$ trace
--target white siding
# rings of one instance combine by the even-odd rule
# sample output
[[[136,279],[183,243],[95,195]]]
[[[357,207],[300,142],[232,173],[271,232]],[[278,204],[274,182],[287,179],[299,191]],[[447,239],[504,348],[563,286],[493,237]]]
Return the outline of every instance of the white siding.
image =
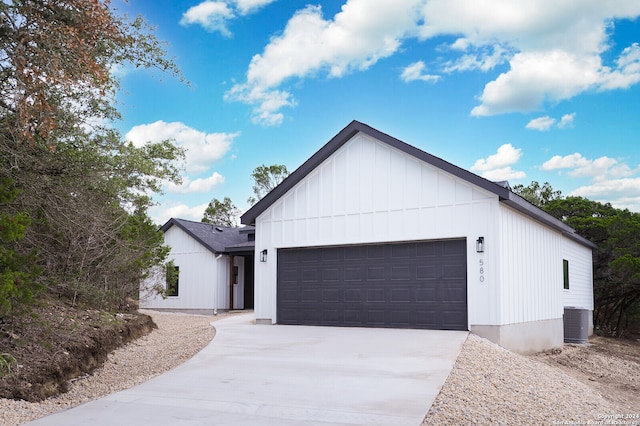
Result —
[[[213,253],[208,250],[177,226],[171,226],[164,235],[165,242],[171,249],[168,260],[173,260],[174,264],[179,267],[179,285],[178,296],[164,299],[157,295],[150,295],[141,299],[141,307],[145,308],[178,309],[227,309],[229,305],[229,280],[230,262],[228,256],[220,256],[217,261]],[[162,280],[162,276],[155,278]]]
[[[569,261],[569,290],[563,290],[564,300],[564,306],[569,306],[593,310],[594,306],[593,291],[593,279],[592,250],[564,237],[562,238],[562,258]]]
[[[501,325],[562,318],[563,312],[563,302],[562,295],[563,283],[561,250],[562,246],[562,238],[560,234],[507,207],[502,205],[500,211],[501,220],[500,231],[500,289],[499,300]]]
[[[265,264],[256,259],[255,306],[256,318],[277,321],[275,301],[276,289],[277,249],[284,247],[299,247],[456,238],[467,238],[469,323],[494,324],[498,321],[495,295],[497,291],[496,269],[489,266],[495,263],[497,250],[481,254],[475,253],[475,239],[482,235],[489,241],[497,241],[498,202],[497,197],[443,171],[363,134],[358,134],[350,140],[260,215],[256,221],[256,252],[268,249],[268,260]],[[478,263],[481,258],[486,264],[481,283]]]

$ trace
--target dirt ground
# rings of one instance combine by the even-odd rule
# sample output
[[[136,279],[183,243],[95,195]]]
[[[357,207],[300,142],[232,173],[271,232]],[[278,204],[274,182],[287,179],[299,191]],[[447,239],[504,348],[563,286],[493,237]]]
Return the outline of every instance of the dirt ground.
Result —
[[[90,373],[104,362],[111,351],[150,332],[156,326],[149,316],[140,314],[114,313],[84,308],[56,300],[49,300],[41,303],[28,313],[16,318],[0,318],[0,354],[4,359],[0,361],[0,398],[19,399],[35,402],[66,391],[69,380]]]
[[[620,410],[618,414],[640,414],[640,336],[635,336],[631,339],[623,339],[595,336],[590,338],[588,344],[580,345],[568,344],[561,350],[548,351],[535,355],[534,358],[561,369],[596,390]]]

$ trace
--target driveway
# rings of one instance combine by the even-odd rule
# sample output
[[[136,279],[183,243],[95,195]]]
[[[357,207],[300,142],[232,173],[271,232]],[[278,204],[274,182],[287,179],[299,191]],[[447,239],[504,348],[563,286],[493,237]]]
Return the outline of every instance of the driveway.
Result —
[[[452,331],[253,325],[253,315],[239,315],[215,322],[216,336],[210,344],[193,358],[175,369],[135,387],[29,423],[33,425],[80,425],[84,426],[171,425],[419,425],[450,372],[468,332]]]

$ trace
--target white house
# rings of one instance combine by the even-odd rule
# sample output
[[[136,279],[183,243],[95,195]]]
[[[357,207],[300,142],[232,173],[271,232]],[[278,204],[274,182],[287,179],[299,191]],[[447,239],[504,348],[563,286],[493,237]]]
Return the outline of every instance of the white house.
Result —
[[[177,273],[177,282],[166,288],[166,298],[153,291],[152,285],[165,285],[165,275],[163,271],[150,279],[141,287],[140,307],[146,309],[162,310],[206,314],[215,314],[218,310],[241,309],[253,309],[254,227],[234,228],[225,227],[204,223],[172,218],[160,228],[164,235],[165,243],[171,250],[168,259],[172,261]]]
[[[240,218],[245,225],[255,225],[255,312],[257,323],[469,330],[509,349],[524,353],[563,346],[563,316],[566,305],[593,312],[592,253],[593,244],[575,233],[573,229],[514,194],[506,183],[492,182],[354,120],[293,173]]]

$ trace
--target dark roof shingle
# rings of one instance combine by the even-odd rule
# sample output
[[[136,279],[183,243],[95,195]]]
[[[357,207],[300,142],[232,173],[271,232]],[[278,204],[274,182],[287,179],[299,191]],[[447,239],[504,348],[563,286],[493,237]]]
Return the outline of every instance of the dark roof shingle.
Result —
[[[252,226],[248,226],[241,228],[226,227],[202,222],[198,222],[175,218],[171,218],[159,229],[165,233],[172,226],[177,226],[212,252],[216,254],[230,252],[229,248],[236,247],[251,248],[255,245],[253,241],[248,241],[248,234],[256,229]]]

